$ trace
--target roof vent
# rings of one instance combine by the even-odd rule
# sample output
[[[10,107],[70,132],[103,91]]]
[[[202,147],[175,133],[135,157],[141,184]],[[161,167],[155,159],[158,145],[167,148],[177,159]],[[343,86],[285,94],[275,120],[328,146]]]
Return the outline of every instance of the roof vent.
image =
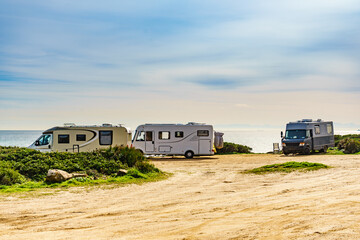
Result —
[[[302,122],[312,122],[312,119],[302,119]]]
[[[321,122],[323,120],[321,119],[317,119],[317,122]]]
[[[73,123],[64,123],[64,127],[74,127],[77,126]]]
[[[192,122],[188,122],[187,126],[188,125],[205,125],[205,123],[200,123]]]
[[[105,127],[112,127],[112,124],[107,123],[103,123],[102,126]]]

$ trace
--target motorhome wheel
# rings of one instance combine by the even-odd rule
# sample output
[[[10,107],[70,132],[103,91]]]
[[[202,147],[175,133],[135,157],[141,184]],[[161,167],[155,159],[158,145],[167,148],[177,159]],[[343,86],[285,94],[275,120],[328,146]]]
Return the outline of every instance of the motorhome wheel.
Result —
[[[310,148],[309,149],[308,147],[304,149],[304,153],[305,155],[309,155],[311,153]]]
[[[322,151],[322,152],[326,153],[328,149],[327,145],[326,147],[325,145]]]
[[[192,151],[188,151],[186,152],[185,153],[185,157],[189,159],[193,158],[194,154]]]

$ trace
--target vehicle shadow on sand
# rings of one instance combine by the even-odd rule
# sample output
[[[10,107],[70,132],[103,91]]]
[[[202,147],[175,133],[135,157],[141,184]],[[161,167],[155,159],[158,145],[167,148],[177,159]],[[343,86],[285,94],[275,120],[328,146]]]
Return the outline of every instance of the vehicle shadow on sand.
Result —
[[[326,155],[326,153],[322,152],[313,152],[315,153],[307,154],[302,154],[298,153],[294,154],[289,154],[287,155],[281,154],[280,157],[309,157],[313,156]]]
[[[180,157],[168,156],[167,157],[163,156],[161,157],[148,157],[149,160],[154,161],[178,161],[182,162],[191,161],[195,161],[212,160],[216,160],[219,158],[217,157],[196,157],[189,159],[184,157]]]

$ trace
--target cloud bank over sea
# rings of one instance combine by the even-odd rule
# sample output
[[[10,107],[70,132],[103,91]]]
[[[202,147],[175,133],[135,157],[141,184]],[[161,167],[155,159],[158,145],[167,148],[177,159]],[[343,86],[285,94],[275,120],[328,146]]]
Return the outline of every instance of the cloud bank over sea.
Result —
[[[360,128],[360,27],[360,2],[351,0],[337,1],[333,0],[295,1],[276,0],[272,1],[131,1],[47,1],[3,0],[0,9],[0,118],[0,129],[42,129],[65,122],[88,123],[99,123],[103,122],[124,123],[133,128],[144,122],[179,122],[198,121],[223,126],[283,126],[286,122],[304,118],[321,118],[334,121],[344,128]]]

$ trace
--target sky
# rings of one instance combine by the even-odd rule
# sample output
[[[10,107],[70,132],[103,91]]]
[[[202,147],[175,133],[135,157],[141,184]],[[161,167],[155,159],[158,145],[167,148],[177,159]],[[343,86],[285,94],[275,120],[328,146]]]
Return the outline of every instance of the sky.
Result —
[[[273,0],[231,1],[195,0],[191,1],[151,0],[144,1],[132,0],[113,1],[77,0],[0,0],[0,130],[31,129],[41,130],[71,122],[81,125],[85,124],[120,123],[133,129],[144,123],[175,123],[202,122],[211,124],[220,129],[251,129],[284,128],[287,122],[306,118],[330,120],[334,121],[335,129],[360,129],[360,0]]]

